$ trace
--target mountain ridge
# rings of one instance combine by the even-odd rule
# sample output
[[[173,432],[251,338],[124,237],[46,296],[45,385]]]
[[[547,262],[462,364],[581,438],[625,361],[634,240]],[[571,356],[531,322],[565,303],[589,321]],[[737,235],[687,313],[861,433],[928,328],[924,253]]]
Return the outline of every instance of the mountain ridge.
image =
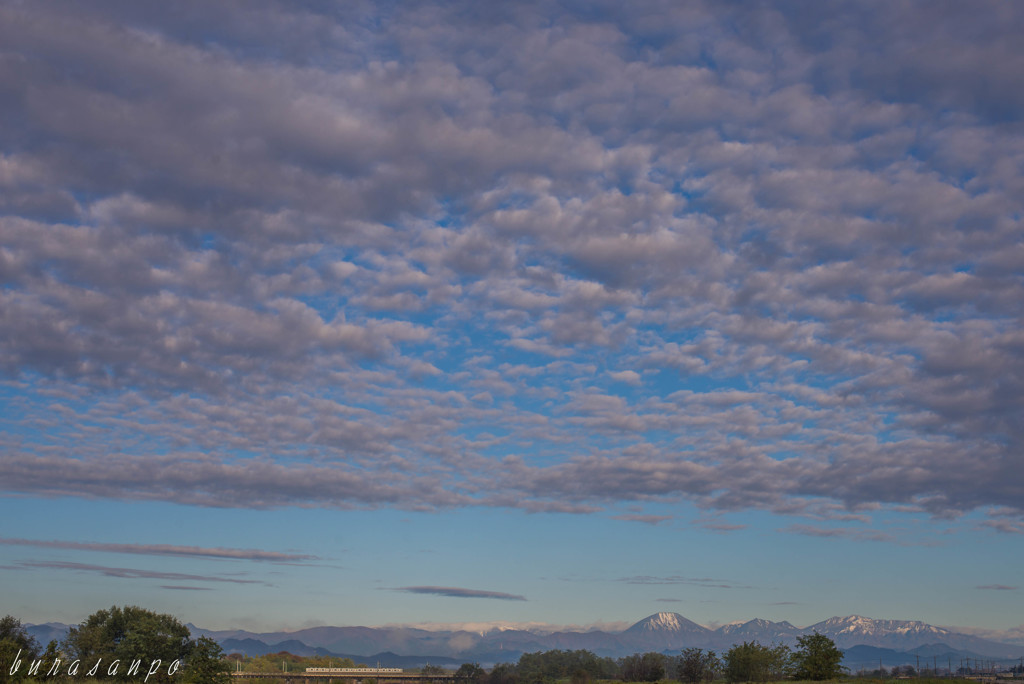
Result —
[[[410,627],[319,626],[297,630],[258,633],[246,630],[207,630],[188,623],[193,637],[208,636],[221,643],[225,650],[257,655],[285,650],[304,651],[296,655],[327,654],[370,662],[384,653],[406,664],[419,658],[437,663],[449,659],[484,662],[513,662],[523,653],[547,650],[589,650],[600,656],[617,657],[645,651],[676,652],[689,646],[723,651],[740,642],[779,643],[794,647],[799,637],[817,632],[830,638],[843,650],[861,647],[910,653],[914,649],[941,645],[945,653],[966,653],[996,658],[1018,658],[1023,646],[995,641],[912,620],[880,620],[857,615],[832,617],[805,627],[758,618],[710,629],[673,612],[659,612],[645,617],[621,631],[594,630],[542,632],[525,629],[496,629],[484,632],[461,629],[429,630]],[[28,627],[29,633],[45,638],[44,644],[66,625],[48,624]]]

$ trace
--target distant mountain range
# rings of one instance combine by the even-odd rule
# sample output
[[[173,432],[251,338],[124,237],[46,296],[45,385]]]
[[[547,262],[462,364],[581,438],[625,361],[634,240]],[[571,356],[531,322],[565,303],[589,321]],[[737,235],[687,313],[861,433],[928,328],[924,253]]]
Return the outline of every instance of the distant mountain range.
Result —
[[[413,667],[427,663],[456,666],[467,661],[488,665],[499,662],[515,662],[522,653],[559,649],[566,650],[586,649],[602,656],[619,657],[639,652],[655,651],[673,654],[687,647],[709,648],[721,652],[740,642],[795,645],[798,637],[816,632],[830,637],[847,655],[846,666],[856,669],[880,662],[887,667],[924,661],[958,664],[961,658],[1014,659],[1024,654],[1024,645],[1007,644],[914,621],[879,620],[858,616],[834,617],[801,629],[789,623],[756,619],[709,629],[673,612],[662,612],[647,617],[621,632],[593,631],[560,631],[550,633],[516,629],[498,629],[482,632],[462,630],[427,630],[408,627],[318,627],[289,632],[254,633],[242,630],[207,630],[188,624],[194,637],[209,636],[221,644],[225,651],[256,655],[286,651],[299,655],[326,655],[351,658],[358,662],[388,666]],[[68,627],[58,623],[30,626],[28,631],[44,644],[53,638],[62,638]]]

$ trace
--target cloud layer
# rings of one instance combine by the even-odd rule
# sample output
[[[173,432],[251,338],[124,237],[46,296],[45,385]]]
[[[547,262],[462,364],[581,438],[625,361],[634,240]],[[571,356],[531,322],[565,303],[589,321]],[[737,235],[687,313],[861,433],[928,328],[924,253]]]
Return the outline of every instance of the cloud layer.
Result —
[[[185,557],[280,562],[299,562],[317,560],[316,556],[305,554],[284,553],[254,549],[234,549],[218,547],[214,548],[160,544],[130,544],[78,542],[51,540],[36,540],[16,538],[0,538],[0,544],[5,545],[25,546],[66,550],[104,552],[128,554],[164,556],[181,556]]]
[[[80,573],[93,573],[108,577],[123,579],[152,579],[239,584],[266,584],[259,580],[255,580],[214,575],[200,575],[172,572],[119,567],[103,566],[83,563],[59,561],[20,561],[12,569],[37,569],[70,571]],[[172,588],[180,589],[184,587],[176,586]]]
[[[476,598],[521,601],[528,600],[523,596],[500,592],[453,587],[431,586],[410,586],[393,589],[397,591],[416,594],[424,594],[460,598]]]
[[[635,6],[535,2],[484,8],[472,3],[358,4],[309,9],[267,0],[240,7],[187,2],[175,8],[85,2],[0,6],[0,398],[0,482],[7,493],[165,501],[227,507],[514,507],[532,511],[609,512],[648,523],[666,519],[644,507],[687,502],[712,513],[756,509],[820,520],[871,522],[876,511],[921,511],[944,519],[980,510],[993,531],[1022,532],[1024,444],[1024,131],[1024,52],[1018,44],[1024,9],[1014,4],[852,3],[752,7],[648,2]],[[836,535],[848,530],[804,525],[803,534]]]

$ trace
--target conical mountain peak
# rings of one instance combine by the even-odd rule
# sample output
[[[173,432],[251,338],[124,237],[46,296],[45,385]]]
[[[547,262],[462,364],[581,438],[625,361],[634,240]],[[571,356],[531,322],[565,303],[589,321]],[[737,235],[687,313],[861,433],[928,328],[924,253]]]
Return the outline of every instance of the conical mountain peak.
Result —
[[[707,628],[691,621],[678,613],[670,612],[660,612],[649,616],[631,626],[626,631],[632,633],[679,633],[708,632]]]

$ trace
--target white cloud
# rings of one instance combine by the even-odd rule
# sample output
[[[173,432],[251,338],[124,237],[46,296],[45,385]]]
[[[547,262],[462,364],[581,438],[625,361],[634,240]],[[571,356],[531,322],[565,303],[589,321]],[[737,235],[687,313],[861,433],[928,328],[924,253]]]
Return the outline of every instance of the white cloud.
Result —
[[[640,374],[632,370],[624,370],[622,371],[608,371],[608,375],[615,381],[633,385],[639,385],[642,381]]]

